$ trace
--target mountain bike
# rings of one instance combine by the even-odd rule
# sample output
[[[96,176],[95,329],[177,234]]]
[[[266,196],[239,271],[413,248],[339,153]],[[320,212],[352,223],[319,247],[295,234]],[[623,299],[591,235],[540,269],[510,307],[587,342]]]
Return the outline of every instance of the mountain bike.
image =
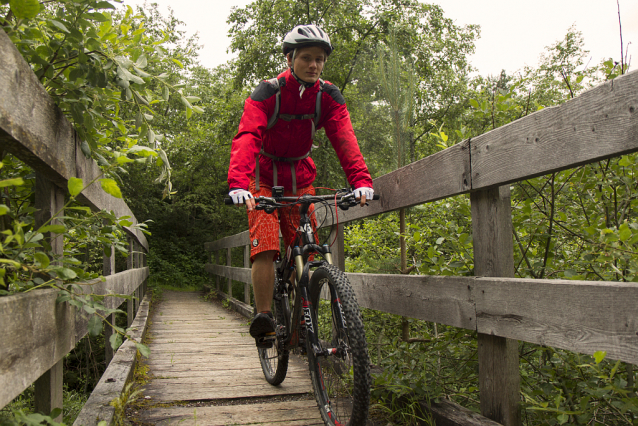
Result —
[[[322,418],[326,425],[335,426],[343,425],[354,426],[366,424],[369,404],[370,380],[369,358],[361,314],[353,291],[346,275],[333,264],[330,246],[326,244],[319,245],[315,239],[308,210],[312,203],[320,203],[328,208],[334,206],[345,209],[359,205],[351,191],[341,190],[334,195],[322,195],[295,197],[274,196],[270,197],[256,197],[257,208],[271,213],[276,209],[285,215],[285,209],[299,204],[300,220],[293,242],[275,263],[275,277],[273,303],[273,314],[276,325],[276,336],[271,348],[258,348],[259,358],[266,380],[273,385],[281,384],[286,376],[290,352],[297,347],[307,356],[314,393]]]

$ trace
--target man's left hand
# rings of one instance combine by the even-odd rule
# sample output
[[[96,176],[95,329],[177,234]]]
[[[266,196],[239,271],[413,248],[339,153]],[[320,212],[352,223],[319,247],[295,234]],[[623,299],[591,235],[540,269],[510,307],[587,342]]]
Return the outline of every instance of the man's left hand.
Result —
[[[374,193],[374,192],[373,188],[367,187],[361,187],[354,190],[354,194],[356,198],[360,203],[360,206],[364,206],[366,204],[366,200],[372,200]]]

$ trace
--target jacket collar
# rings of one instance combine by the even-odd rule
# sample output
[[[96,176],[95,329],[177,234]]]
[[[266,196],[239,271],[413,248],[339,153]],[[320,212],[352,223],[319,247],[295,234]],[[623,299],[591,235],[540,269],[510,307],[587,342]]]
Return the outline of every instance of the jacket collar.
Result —
[[[284,76],[286,79],[286,86],[290,91],[298,96],[301,88],[301,84],[297,80],[292,74],[292,73],[289,67],[288,69],[278,76],[278,78]],[[314,85],[310,87],[305,89],[304,93],[315,93],[319,90],[320,84],[320,80],[317,80]]]

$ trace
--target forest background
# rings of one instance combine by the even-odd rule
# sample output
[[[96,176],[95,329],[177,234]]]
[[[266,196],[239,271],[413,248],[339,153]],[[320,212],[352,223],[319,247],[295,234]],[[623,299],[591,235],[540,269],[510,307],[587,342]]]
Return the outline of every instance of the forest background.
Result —
[[[151,234],[148,261],[153,286],[193,289],[207,283],[205,243],[246,230],[245,212],[224,206],[230,146],[241,116],[244,101],[261,78],[273,76],[285,68],[279,45],[284,34],[299,23],[315,22],[331,34],[335,47],[322,77],[338,86],[347,101],[352,122],[371,174],[376,177],[546,107],[558,105],[601,82],[628,72],[630,60],[625,43],[618,41],[619,58],[589,58],[582,35],[574,27],[547,49],[536,67],[527,67],[512,75],[483,76],[473,74],[468,60],[481,29],[475,25],[458,26],[436,5],[410,0],[363,0],[287,2],[258,0],[229,14],[231,48],[238,57],[211,70],[198,63],[198,37],[187,37],[177,16],[160,14],[156,6],[115,8],[115,2],[88,0],[60,1],[0,0],[0,24],[83,138],[82,150],[105,168],[104,190],[123,198]],[[638,222],[636,218],[636,155],[632,154],[519,183],[512,186],[512,202],[516,274],[521,277],[637,281],[638,277]],[[370,311],[364,312],[373,363],[385,371],[376,378],[373,396],[379,408],[400,425],[414,421],[417,415],[410,404],[386,397],[388,388],[409,400],[446,397],[477,410],[478,395],[475,335],[466,331]],[[525,424],[638,424],[638,401],[633,367],[604,360],[604,353],[582,355],[521,343],[522,398]],[[346,265],[349,272],[473,275],[473,260],[469,198],[461,196],[405,210],[402,229],[397,212],[349,225],[346,229]],[[66,262],[53,276],[65,275],[69,282],[100,275],[103,248],[116,244],[121,265],[126,255],[122,229],[127,219],[110,218],[110,223],[79,208],[65,220]],[[6,235],[38,235],[33,226],[34,171],[2,151],[0,225]],[[32,273],[22,273],[21,265],[46,271],[48,263],[17,239],[3,241],[2,259],[10,259],[0,271],[0,293],[11,294],[43,285]],[[101,353],[90,345],[81,345],[69,356],[65,379],[69,395],[81,404],[99,376]],[[333,149],[320,131],[312,157],[319,169],[316,186],[338,189],[347,185]],[[12,408],[29,404],[28,391]],[[92,345],[104,345],[97,332]],[[234,266],[244,265],[237,252]]]

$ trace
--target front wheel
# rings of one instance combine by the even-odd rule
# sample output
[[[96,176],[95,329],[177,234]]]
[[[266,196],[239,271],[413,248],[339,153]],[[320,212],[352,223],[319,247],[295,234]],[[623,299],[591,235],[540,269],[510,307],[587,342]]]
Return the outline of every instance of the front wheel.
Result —
[[[345,274],[334,266],[326,264],[315,270],[309,284],[309,292],[312,320],[321,350],[325,355],[316,355],[311,345],[310,338],[306,340],[311,380],[319,409],[326,425],[337,426],[342,425],[353,426],[366,425],[369,404],[370,388],[370,379],[369,360],[363,325],[359,309],[353,291]]]

